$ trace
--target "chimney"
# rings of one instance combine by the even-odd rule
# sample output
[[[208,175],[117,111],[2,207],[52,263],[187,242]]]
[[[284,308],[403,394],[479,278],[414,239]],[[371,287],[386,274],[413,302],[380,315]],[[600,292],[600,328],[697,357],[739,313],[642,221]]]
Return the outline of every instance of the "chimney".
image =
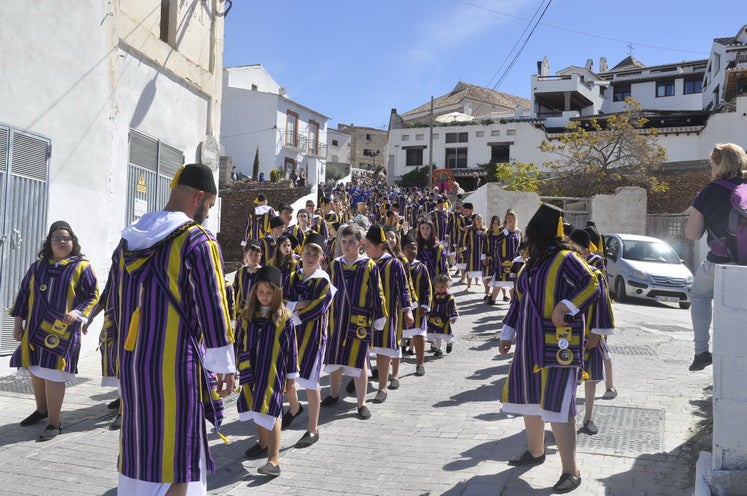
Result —
[[[585,69],[589,70],[587,71],[592,71],[593,67],[593,63],[592,59],[587,59],[585,66]]]
[[[599,67],[599,71],[600,73],[604,73],[608,71],[607,59],[603,56],[604,57],[600,57]]]

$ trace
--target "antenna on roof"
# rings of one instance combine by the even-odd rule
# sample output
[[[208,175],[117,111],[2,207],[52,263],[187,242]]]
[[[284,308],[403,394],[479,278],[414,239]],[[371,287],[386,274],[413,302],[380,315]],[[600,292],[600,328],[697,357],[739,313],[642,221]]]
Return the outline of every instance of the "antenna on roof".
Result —
[[[628,45],[629,52],[629,56],[632,56],[633,49],[633,45],[632,42],[629,42]]]

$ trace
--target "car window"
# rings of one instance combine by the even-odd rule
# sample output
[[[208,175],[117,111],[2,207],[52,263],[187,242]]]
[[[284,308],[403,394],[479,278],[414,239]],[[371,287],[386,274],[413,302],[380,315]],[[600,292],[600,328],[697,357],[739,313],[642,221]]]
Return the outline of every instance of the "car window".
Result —
[[[641,241],[633,241],[627,240],[624,244],[623,258],[630,260],[648,262],[675,264],[681,263],[679,257],[669,245],[663,242]]]
[[[609,236],[605,238],[605,255],[608,257],[617,257],[619,248],[618,244],[618,240],[613,237]]]

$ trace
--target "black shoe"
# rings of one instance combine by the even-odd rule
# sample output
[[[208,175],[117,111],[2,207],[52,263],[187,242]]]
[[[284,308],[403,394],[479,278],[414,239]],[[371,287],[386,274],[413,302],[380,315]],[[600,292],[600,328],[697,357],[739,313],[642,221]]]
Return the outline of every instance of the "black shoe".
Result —
[[[504,296],[503,299],[504,302],[509,302],[510,300],[511,299],[507,296]]]
[[[495,300],[491,298],[487,298],[486,303],[487,305],[491,306],[495,305]]]
[[[446,346],[446,352],[447,354],[452,352],[453,346],[451,342],[448,342]]]
[[[374,403],[382,403],[386,401],[387,397],[387,392],[384,390],[379,390],[376,394],[376,395],[372,401]]]
[[[37,439],[37,442],[43,442],[52,439],[61,433],[61,425],[57,426],[47,425],[45,429],[42,431]]]
[[[425,370],[424,365],[420,364],[416,366],[416,371],[414,375],[417,376],[424,376],[425,374]]]
[[[578,477],[571,476],[573,475],[567,473],[563,473],[557,483],[553,486],[553,490],[557,493],[565,493],[570,492],[574,490],[580,486],[581,480],[580,473]]]
[[[392,379],[389,384],[388,389],[393,390],[399,389],[400,385],[398,379]]]
[[[33,425],[44,419],[48,417],[48,412],[43,413],[43,414],[35,410],[32,414],[20,422],[20,426],[28,426]]]
[[[339,395],[338,397],[334,397],[330,395],[326,396],[321,402],[321,406],[323,407],[327,407],[332,406],[338,403],[339,401]]]
[[[371,418],[371,414],[369,408],[368,410],[367,406],[364,405],[358,408],[358,417],[363,420],[367,420]]]
[[[354,393],[356,389],[355,384],[355,380],[353,379],[351,379],[346,386],[346,391],[348,394],[352,394]]]
[[[583,422],[583,426],[581,430],[581,431],[586,433],[590,435],[594,435],[598,433],[598,428],[592,420],[590,419],[591,420],[586,420]]]
[[[302,437],[295,445],[296,448],[306,448],[316,443],[319,439],[319,433],[312,434],[307,431]]]
[[[602,399],[607,400],[611,400],[617,397],[617,393],[616,389],[614,387],[610,388],[607,388],[605,392],[602,397]]]
[[[245,451],[245,458],[250,459],[256,459],[261,457],[266,456],[268,447],[262,448],[259,443],[257,443]]]
[[[434,356],[437,357],[441,357],[443,355],[443,351],[439,349],[438,349],[434,352]]]
[[[712,364],[712,356],[710,352],[707,351],[702,353],[696,354],[692,363],[689,367],[689,371],[698,371],[702,370],[707,366]]]
[[[281,472],[279,465],[273,465],[268,462],[263,466],[257,469],[257,472],[260,474],[275,477],[280,476]]]
[[[107,408],[110,409],[119,409],[120,405],[120,399],[119,397],[107,404]]]
[[[407,356],[414,356],[416,354],[414,350],[408,348],[405,352],[404,355]]]
[[[291,413],[290,409],[282,415],[281,429],[284,429],[290,426],[294,419],[302,414],[304,410],[302,406],[299,403],[299,408],[296,414]]]
[[[533,457],[528,450],[523,453],[521,457],[514,459],[508,461],[508,465],[513,466],[532,466],[539,465],[545,462],[545,458],[546,458],[544,453],[537,457]]]
[[[110,424],[108,428],[108,429],[113,431],[121,429],[122,420],[122,416],[121,414],[117,414]]]

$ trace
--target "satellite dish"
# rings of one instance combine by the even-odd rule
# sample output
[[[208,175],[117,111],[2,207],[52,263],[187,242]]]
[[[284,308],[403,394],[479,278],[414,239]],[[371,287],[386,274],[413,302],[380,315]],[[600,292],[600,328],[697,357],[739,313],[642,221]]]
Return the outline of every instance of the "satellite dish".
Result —
[[[200,160],[201,163],[211,168],[212,170],[217,171],[219,167],[220,155],[220,149],[217,141],[213,135],[207,135],[200,144],[199,150]]]

